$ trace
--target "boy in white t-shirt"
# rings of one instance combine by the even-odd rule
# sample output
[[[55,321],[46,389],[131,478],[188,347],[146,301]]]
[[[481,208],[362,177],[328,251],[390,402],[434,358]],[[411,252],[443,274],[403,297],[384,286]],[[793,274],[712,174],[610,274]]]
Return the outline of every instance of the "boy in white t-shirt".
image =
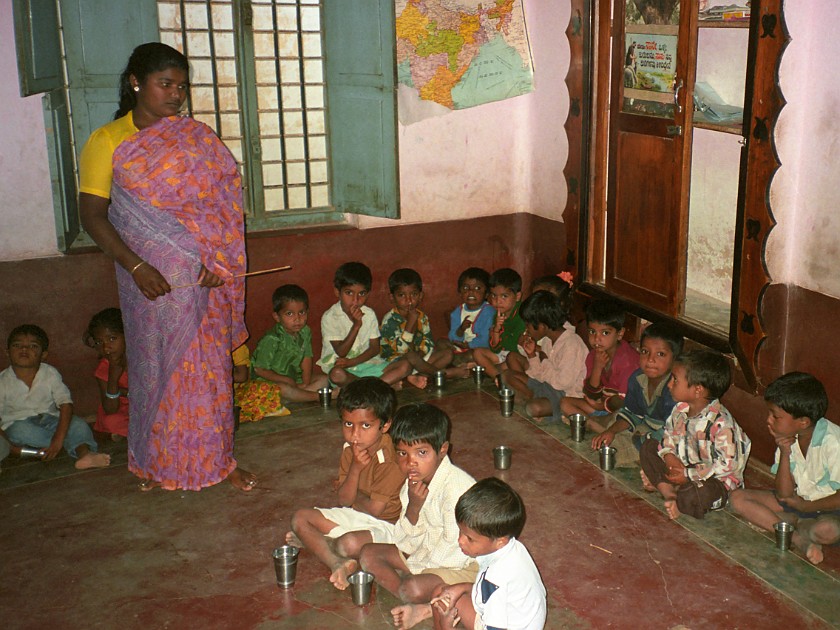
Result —
[[[393,610],[396,628],[409,628],[431,615],[434,620],[434,627],[439,630],[456,627],[459,623],[466,629],[485,630],[491,628],[503,628],[507,630],[543,630],[546,618],[546,591],[537,568],[525,546],[517,540],[524,526],[526,518],[524,505],[519,495],[506,483],[491,476],[476,483],[460,497],[455,508],[455,517],[460,533],[458,542],[463,553],[477,560],[479,567],[475,582],[440,586],[436,589],[430,605],[406,605]]]

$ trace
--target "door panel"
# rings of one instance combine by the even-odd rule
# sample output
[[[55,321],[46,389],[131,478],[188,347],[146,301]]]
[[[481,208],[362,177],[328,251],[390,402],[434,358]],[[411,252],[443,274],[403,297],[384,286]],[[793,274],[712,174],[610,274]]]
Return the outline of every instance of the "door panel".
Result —
[[[639,12],[639,6],[668,4],[627,0],[615,0],[609,135],[606,270],[605,285],[611,292],[670,315],[678,315],[684,299],[686,261],[688,180],[684,166],[690,163],[690,130],[686,124],[686,91],[682,86],[691,84],[693,73],[689,51],[692,42],[687,18],[680,20],[680,2],[672,2],[673,11],[666,16]]]

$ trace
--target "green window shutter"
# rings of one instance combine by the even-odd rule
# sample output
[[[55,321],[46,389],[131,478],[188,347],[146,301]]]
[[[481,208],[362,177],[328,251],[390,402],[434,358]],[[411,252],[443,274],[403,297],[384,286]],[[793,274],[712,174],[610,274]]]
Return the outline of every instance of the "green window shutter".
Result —
[[[15,0],[13,8],[21,96],[27,96],[60,88],[63,82],[57,8],[55,0]]]
[[[78,211],[76,183],[74,172],[72,137],[70,131],[70,121],[64,89],[56,89],[45,94],[42,101],[44,113],[50,176],[56,222],[57,243],[60,251],[67,251],[79,235],[80,229],[80,221]]]
[[[356,0],[352,2],[324,2],[324,36],[332,195],[333,204],[337,211],[393,218],[399,217],[395,50],[395,8],[393,0]]]

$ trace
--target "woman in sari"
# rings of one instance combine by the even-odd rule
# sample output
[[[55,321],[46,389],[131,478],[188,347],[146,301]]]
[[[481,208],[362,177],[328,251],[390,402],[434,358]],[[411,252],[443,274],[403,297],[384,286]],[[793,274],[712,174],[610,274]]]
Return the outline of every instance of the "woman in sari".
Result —
[[[246,266],[240,177],[233,157],[209,127],[188,117],[177,116],[187,97],[189,70],[185,56],[163,43],[145,43],[134,50],[120,81],[120,106],[113,121],[92,133],[80,157],[80,214],[85,229],[104,252],[114,259],[125,328],[130,383],[129,469],[141,479],[141,489],[199,490],[228,478],[236,488],[249,492],[256,483],[256,476],[237,467],[233,454],[232,349],[242,344],[248,335],[244,325],[244,280],[240,277]]]

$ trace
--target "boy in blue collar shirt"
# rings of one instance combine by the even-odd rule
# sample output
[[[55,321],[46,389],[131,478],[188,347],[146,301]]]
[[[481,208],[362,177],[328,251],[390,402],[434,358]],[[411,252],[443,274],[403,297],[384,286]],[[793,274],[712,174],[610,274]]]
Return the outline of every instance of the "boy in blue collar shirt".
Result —
[[[767,387],[764,396],[768,409],[768,428],[777,445],[773,470],[776,475],[774,491],[754,490],[738,490],[731,495],[732,508],[750,522],[772,532],[775,524],[783,520],[795,524],[792,542],[815,565],[824,559],[823,547],[840,543],[840,427],[823,418],[828,406],[828,398],[822,383],[810,374],[799,372],[791,372],[778,378]]]

